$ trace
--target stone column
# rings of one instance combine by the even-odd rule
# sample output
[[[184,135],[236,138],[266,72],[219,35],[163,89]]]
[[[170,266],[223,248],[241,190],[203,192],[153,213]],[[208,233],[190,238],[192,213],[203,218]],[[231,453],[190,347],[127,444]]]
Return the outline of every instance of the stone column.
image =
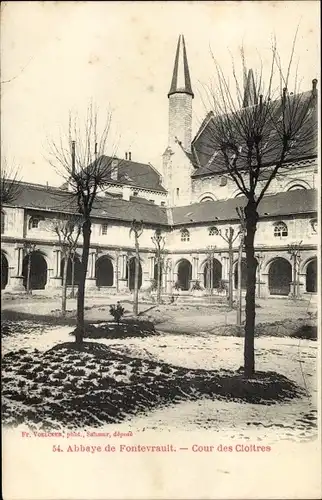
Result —
[[[6,288],[9,292],[9,290],[16,291],[25,291],[25,289],[23,285],[23,266],[24,250],[23,246],[19,246],[17,245],[15,249],[16,257],[16,264],[15,269],[16,273],[12,276],[11,275],[10,286]]]
[[[95,269],[96,259],[96,251],[92,250],[90,250],[88,262],[87,272],[86,279],[86,288],[93,289],[97,288],[96,287]]]
[[[199,257],[194,255],[192,258],[192,279],[190,280],[190,284],[189,289],[190,287],[190,290],[193,285],[198,279],[198,267]]]
[[[156,260],[155,255],[153,255],[148,258],[149,262],[149,274],[148,278],[150,282],[148,286],[150,287],[154,279],[154,268]]]
[[[154,256],[150,257],[151,261],[146,266],[145,268],[143,265],[143,263],[140,259],[140,262],[142,270],[142,283],[141,287],[138,291],[145,292],[151,287],[151,282],[154,277],[154,267],[155,258]],[[145,259],[146,263],[148,259]]]
[[[119,268],[120,264],[120,260],[119,253],[116,253],[115,256],[115,264],[113,269],[114,273],[113,278],[113,283],[117,292],[119,291],[119,278],[120,270]]]
[[[306,291],[306,273],[299,273],[298,277],[299,283],[299,297],[303,297],[303,296]]]
[[[261,298],[265,298],[269,296],[270,294],[269,290],[268,281],[269,274],[267,273],[262,273],[261,278],[261,288],[260,290]]]
[[[127,254],[125,253],[120,253],[119,258],[119,290],[120,292],[124,291],[128,291],[128,287],[127,272]]]
[[[47,283],[46,288],[58,288],[62,286],[62,272],[61,263],[62,253],[60,248],[58,248],[54,247],[53,252],[54,257],[53,260],[53,276],[51,276]]]
[[[229,257],[228,255],[224,255],[222,258],[222,280],[228,283],[229,277]]]
[[[166,293],[171,293],[174,282],[173,275],[173,263],[171,258],[168,258],[166,261],[165,268],[166,266],[165,280],[166,278],[165,289]]]

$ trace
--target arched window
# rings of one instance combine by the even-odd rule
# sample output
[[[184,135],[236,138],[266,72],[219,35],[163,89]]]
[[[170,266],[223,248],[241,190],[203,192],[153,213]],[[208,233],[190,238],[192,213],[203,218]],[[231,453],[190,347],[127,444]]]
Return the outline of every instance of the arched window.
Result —
[[[5,230],[5,216],[6,218],[5,212],[1,210],[1,234],[4,234]]]
[[[199,201],[201,202],[205,202],[214,201],[213,198],[209,197],[211,196],[207,196],[203,198]]]
[[[274,224],[274,237],[284,237],[288,236],[288,230],[287,225],[283,222],[281,221]]]
[[[295,184],[291,186],[290,186],[287,191],[304,190],[306,190],[306,187],[300,184]]]
[[[213,236],[218,234],[219,231],[218,231],[217,227],[213,226],[209,228],[209,236]]]
[[[190,232],[185,228],[180,231],[181,233],[181,241],[186,242],[190,241]]]
[[[40,219],[39,217],[30,217],[28,226],[30,230],[31,229],[37,229],[39,227]]]

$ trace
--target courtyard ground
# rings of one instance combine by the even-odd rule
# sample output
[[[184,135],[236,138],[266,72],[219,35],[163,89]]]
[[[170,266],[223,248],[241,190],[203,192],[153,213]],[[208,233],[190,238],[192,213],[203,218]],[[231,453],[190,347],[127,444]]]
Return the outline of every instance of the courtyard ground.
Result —
[[[70,349],[74,320],[74,301],[68,301],[69,317],[60,326],[58,317],[59,299],[47,300],[40,297],[24,298],[5,299],[2,304],[4,332],[2,342],[4,395],[4,422],[13,426],[26,421],[38,428],[45,423],[56,428],[68,424],[107,427],[112,423],[126,422],[127,427],[164,430],[177,429],[215,429],[231,438],[255,436],[259,439],[289,439],[306,440],[316,437],[317,395],[316,356],[317,358],[317,341],[283,336],[265,336],[256,339],[256,369],[267,374],[253,383],[245,384],[238,369],[243,365],[243,339],[232,335],[218,336],[216,331],[235,322],[236,311],[229,312],[223,307],[181,304],[156,306],[144,303],[140,304],[141,318],[155,324],[156,331],[144,337],[132,336],[125,338],[89,338],[88,352],[80,354]],[[288,321],[310,321],[308,313],[314,311],[312,302],[277,300],[258,303],[257,322],[279,324]],[[88,324],[103,326],[94,322],[111,321],[106,298],[93,297],[87,300],[86,317]],[[131,305],[128,297],[119,297],[127,312],[126,317],[131,318]],[[79,421],[80,408],[84,408],[86,402],[86,410]],[[116,303],[116,297],[109,297],[109,303]]]

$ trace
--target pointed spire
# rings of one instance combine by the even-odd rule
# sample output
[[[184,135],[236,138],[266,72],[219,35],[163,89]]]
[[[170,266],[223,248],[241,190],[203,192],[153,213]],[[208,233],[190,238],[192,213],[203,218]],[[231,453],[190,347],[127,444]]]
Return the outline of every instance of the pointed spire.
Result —
[[[250,106],[257,104],[257,100],[256,89],[255,81],[253,71],[251,68],[248,72],[246,83],[244,89],[244,94],[243,107],[247,107]]]
[[[173,74],[170,90],[168,94],[168,97],[173,94],[178,93],[185,93],[194,97],[192,90],[189,70],[186,51],[184,37],[183,35],[180,35],[178,41]]]

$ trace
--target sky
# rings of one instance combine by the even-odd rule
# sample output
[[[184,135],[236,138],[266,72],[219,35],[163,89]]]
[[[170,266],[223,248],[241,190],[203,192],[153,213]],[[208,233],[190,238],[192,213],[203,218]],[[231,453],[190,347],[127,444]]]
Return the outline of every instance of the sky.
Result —
[[[276,36],[282,63],[288,61],[295,32],[299,25],[296,49],[296,60],[303,90],[309,89],[313,78],[319,78],[319,1],[275,1],[205,2],[200,1],[176,2],[35,2],[2,2],[1,29],[1,138],[2,155],[11,166],[18,167],[21,180],[38,183],[61,184],[61,180],[48,161],[48,141],[57,138],[61,130],[67,131],[69,110],[74,110],[82,117],[91,99],[103,114],[112,111],[112,122],[107,154],[114,152],[123,159],[126,151],[131,151],[133,160],[152,163],[156,168],[161,169],[161,156],[167,145],[168,119],[168,93],[170,86],[178,35],[184,34],[193,90],[195,94],[193,105],[193,135],[207,112],[206,90],[214,76],[213,56],[227,73],[231,71],[231,57],[238,61],[239,48],[243,43],[248,66],[256,69],[261,58],[264,68],[268,68],[272,36]]]

